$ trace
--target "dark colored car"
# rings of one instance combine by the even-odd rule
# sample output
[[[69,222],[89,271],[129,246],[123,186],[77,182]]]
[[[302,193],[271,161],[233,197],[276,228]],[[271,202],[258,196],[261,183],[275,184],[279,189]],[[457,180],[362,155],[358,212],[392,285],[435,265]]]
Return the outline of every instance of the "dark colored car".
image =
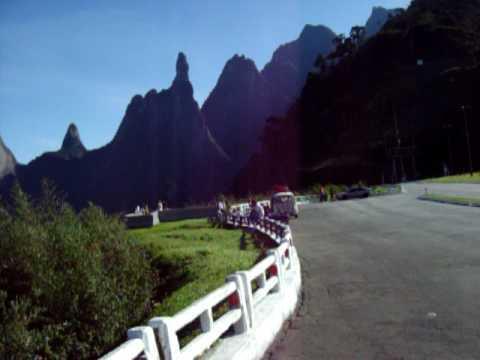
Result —
[[[350,188],[345,192],[338,193],[336,196],[337,200],[345,200],[362,198],[366,198],[370,196],[370,191],[367,187],[359,186],[354,186]]]

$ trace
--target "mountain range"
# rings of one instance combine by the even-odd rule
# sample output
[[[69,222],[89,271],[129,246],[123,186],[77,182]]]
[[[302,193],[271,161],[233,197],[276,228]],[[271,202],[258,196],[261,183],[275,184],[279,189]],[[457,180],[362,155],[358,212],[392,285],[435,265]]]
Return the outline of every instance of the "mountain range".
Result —
[[[193,89],[188,76],[188,64],[184,54],[180,53],[177,61],[176,76],[170,88],[159,92],[151,90],[144,96],[136,95],[132,99],[116,134],[110,143],[99,149],[87,151],[81,141],[78,129],[74,124],[69,125],[61,149],[55,152],[46,153],[26,165],[17,165],[15,175],[24,190],[33,195],[38,195],[41,190],[41,180],[45,178],[52,180],[59,189],[66,194],[68,201],[78,208],[86,206],[90,201],[102,206],[108,211],[125,211],[139,205],[148,204],[152,207],[160,199],[172,205],[178,205],[203,200],[211,196],[214,189],[224,187],[223,178],[216,173],[216,169],[223,167],[230,161],[210,135],[198,105],[193,98]]]
[[[325,57],[334,50],[335,33],[326,27],[306,25],[297,40],[281,45],[274,53],[270,62],[260,71],[251,59],[237,55],[228,60],[214,88],[200,109],[194,98],[186,57],[182,52],[178,56],[175,79],[169,89],[160,91],[150,90],[145,96],[137,95],[133,97],[112,141],[99,149],[88,151],[81,142],[78,128],[72,123],[67,130],[61,149],[41,155],[26,165],[16,164],[14,157],[2,143],[0,147],[0,178],[4,178],[0,187],[6,193],[15,178],[25,190],[34,195],[39,195],[42,179],[49,178],[67,195],[67,199],[79,209],[91,201],[110,211],[124,211],[132,209],[139,204],[149,204],[152,208],[160,199],[171,205],[180,206],[188,203],[209,200],[216,193],[233,191],[239,172],[250,164],[253,154],[261,152],[265,138],[265,127],[271,128],[275,118],[281,117],[301,95],[305,83],[319,55]],[[388,16],[379,16],[379,9],[375,9],[369,22],[381,29],[381,23],[388,21]]]

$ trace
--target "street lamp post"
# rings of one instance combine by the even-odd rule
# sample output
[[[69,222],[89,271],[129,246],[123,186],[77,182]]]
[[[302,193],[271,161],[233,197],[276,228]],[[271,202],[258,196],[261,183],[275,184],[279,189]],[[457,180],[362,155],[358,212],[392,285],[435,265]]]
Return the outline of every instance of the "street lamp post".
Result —
[[[466,110],[466,109],[470,108],[468,106],[462,105],[461,108],[463,112],[465,125],[465,130],[467,145],[468,151],[469,167],[471,176],[473,176],[473,166],[471,149],[470,140],[470,136],[468,128],[468,124]]]

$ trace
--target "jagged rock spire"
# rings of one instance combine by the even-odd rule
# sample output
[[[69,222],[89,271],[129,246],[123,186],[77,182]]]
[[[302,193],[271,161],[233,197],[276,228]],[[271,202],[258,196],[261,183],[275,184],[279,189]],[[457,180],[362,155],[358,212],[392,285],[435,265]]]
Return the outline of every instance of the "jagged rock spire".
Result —
[[[182,81],[189,81],[189,77],[188,73],[189,71],[189,67],[186,56],[182,51],[178,55],[176,66],[176,79]]]
[[[182,51],[178,55],[176,66],[176,76],[172,84],[171,90],[177,95],[181,95],[182,98],[187,99],[193,97],[193,88],[189,80],[189,67],[186,56]]]
[[[79,132],[77,126],[73,123],[71,123],[68,128],[64,138],[60,152],[65,156],[69,158],[78,158],[82,157],[85,153],[86,149],[82,143],[80,137]]]

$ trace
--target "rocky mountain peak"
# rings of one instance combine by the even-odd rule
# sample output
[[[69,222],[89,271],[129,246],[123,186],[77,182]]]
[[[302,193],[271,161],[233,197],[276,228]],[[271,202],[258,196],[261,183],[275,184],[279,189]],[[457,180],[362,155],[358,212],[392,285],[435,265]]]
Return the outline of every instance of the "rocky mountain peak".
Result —
[[[255,68],[256,70],[256,66],[253,60],[249,58],[244,55],[235,54],[227,63],[227,65],[233,66],[231,65],[244,65]]]
[[[77,126],[73,123],[71,123],[68,128],[63,140],[61,150],[60,148],[60,153],[67,158],[80,158],[86,153],[86,149],[81,141],[79,133]]]
[[[314,42],[317,37],[324,37],[326,33],[327,34],[329,35],[336,36],[335,35],[332,30],[325,26],[321,25],[315,25],[307,24],[303,29],[300,35],[298,40],[303,41],[310,41]]]
[[[299,94],[305,83],[308,74],[312,69],[319,54],[326,56],[333,50],[333,39],[337,36],[332,30],[325,26],[321,25],[306,25],[297,39],[280,46],[274,53],[270,62],[266,64],[261,73],[269,84],[274,94],[274,99],[273,103],[276,104],[272,115],[282,115]]]
[[[390,18],[397,15],[402,12],[403,9],[387,9],[381,6],[373,7],[372,12],[365,26],[365,34],[366,38],[372,37],[378,33],[383,27]]]
[[[171,87],[170,90],[172,90],[175,95],[179,96],[184,99],[193,100],[193,87],[189,80],[189,66],[186,55],[182,51],[178,55],[176,65],[176,75]]]
[[[186,56],[182,51],[178,55],[176,65],[176,80],[183,81],[189,81],[189,67]]]
[[[243,81],[242,77],[251,74],[258,75],[259,72],[254,61],[242,55],[235,54],[230,60],[228,60],[221,75],[221,79],[229,78],[233,76],[236,81]]]

